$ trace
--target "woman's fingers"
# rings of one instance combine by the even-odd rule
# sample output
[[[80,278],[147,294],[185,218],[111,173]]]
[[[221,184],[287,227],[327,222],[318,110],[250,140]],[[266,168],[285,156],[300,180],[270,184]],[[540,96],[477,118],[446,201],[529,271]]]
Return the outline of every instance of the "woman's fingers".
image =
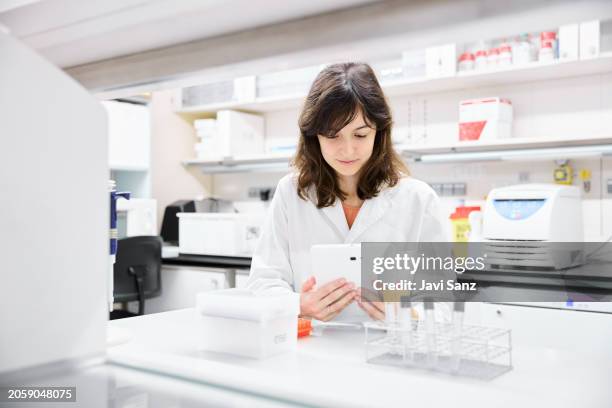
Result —
[[[373,301],[368,302],[368,303],[379,310],[383,315],[384,317],[385,309],[384,302],[374,301]]]
[[[307,292],[313,289],[316,284],[316,280],[314,276],[310,276],[302,285],[301,291],[303,292]]]
[[[325,314],[321,320],[326,321],[333,319],[336,316],[343,310],[353,301],[356,296],[356,291],[351,290],[347,293],[346,293],[334,303],[327,306],[324,310]]]
[[[374,305],[374,303],[381,303],[379,302],[372,302],[364,301],[359,298],[358,301],[358,305],[372,318],[376,320],[384,320],[385,316],[384,311],[384,305],[382,310],[377,306]]]
[[[309,277],[302,285],[302,292],[300,296],[300,316],[310,316],[320,320],[329,320],[339,313],[354,299],[356,294],[354,283],[347,283],[346,279],[342,278],[329,282],[318,289],[314,289],[316,282],[314,277]]]
[[[327,296],[334,291],[341,287],[346,283],[346,279],[344,278],[340,278],[335,280],[334,280],[327,283],[317,290],[318,295],[319,293],[320,299],[322,299]]]
[[[353,291],[356,286],[352,283],[345,283],[344,285],[338,288],[330,293],[326,296],[321,299],[320,303],[322,308],[330,305],[336,302],[344,296],[349,292]]]

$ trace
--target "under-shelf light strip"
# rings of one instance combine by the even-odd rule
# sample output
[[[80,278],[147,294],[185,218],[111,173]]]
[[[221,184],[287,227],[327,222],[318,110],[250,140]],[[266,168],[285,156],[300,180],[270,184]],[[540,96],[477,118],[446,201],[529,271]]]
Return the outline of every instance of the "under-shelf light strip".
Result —
[[[595,145],[591,146],[566,147],[558,148],[527,149],[511,150],[500,150],[481,152],[473,152],[438,154],[425,154],[414,159],[416,160],[425,163],[459,162],[468,161],[512,161],[561,159],[566,158],[593,157],[598,157],[612,155],[612,145]]]

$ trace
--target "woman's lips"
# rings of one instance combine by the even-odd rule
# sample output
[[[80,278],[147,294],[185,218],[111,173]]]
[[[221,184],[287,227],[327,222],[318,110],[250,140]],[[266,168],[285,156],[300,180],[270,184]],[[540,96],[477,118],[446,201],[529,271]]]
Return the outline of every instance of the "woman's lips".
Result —
[[[347,161],[341,160],[337,160],[342,164],[349,165],[354,163],[358,160],[356,159],[354,160]]]

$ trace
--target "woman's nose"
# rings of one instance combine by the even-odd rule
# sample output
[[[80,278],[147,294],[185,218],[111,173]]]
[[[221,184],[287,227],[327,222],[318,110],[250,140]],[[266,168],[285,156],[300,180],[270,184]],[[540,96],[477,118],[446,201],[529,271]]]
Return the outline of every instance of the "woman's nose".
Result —
[[[354,152],[355,146],[354,142],[350,136],[348,137],[342,136],[341,141],[341,146],[340,148],[342,153],[346,153],[350,154]]]

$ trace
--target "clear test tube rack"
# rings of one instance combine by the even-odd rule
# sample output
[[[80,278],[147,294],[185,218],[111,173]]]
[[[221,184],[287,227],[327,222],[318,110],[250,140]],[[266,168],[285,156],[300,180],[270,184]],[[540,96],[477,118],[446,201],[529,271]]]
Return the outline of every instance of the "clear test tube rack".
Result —
[[[448,374],[485,380],[496,378],[512,369],[511,330],[507,329],[468,325],[463,325],[459,331],[452,323],[435,323],[435,330],[427,330],[423,321],[413,320],[408,327],[399,323],[371,322],[364,323],[366,340],[366,361],[375,364],[426,369]]]

